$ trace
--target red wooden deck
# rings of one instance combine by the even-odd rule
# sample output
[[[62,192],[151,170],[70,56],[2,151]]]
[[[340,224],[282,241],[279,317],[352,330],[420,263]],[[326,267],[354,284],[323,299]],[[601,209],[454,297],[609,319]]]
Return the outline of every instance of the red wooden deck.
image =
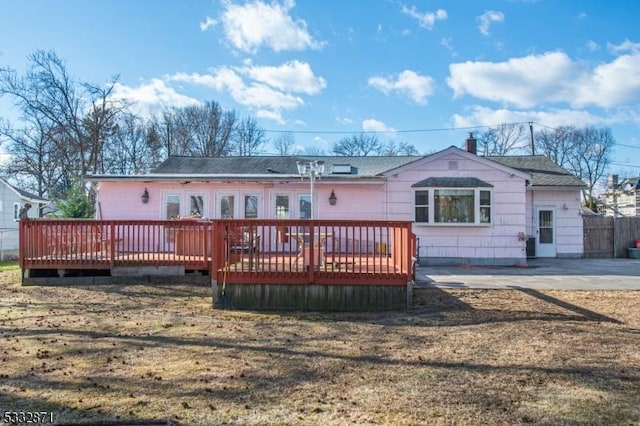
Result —
[[[412,279],[415,241],[410,222],[352,221],[230,220],[198,221],[107,221],[85,220],[28,220],[20,223],[20,264],[23,270],[111,270],[116,267],[162,266],[182,266],[187,270],[205,271],[219,281],[238,284],[253,284],[404,285]]]

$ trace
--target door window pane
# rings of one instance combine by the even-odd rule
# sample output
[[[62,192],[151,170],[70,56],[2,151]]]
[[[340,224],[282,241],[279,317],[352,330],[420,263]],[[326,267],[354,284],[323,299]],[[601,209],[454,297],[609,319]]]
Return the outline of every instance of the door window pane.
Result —
[[[309,195],[301,195],[300,198],[299,213],[300,219],[311,219],[311,196]]]
[[[553,244],[554,237],[553,234],[553,211],[547,210],[539,210],[539,233],[540,243],[545,244]]]
[[[165,201],[165,219],[175,219],[180,217],[180,195],[167,195]]]
[[[289,196],[287,195],[276,195],[275,206],[276,209],[275,214],[275,219],[290,219]]]
[[[224,195],[220,197],[220,217],[223,219],[234,219],[234,195]]]
[[[245,195],[245,212],[244,217],[247,219],[254,219],[258,218],[258,197],[255,195]]]
[[[197,195],[191,195],[190,198],[190,216],[195,217],[204,217],[204,200],[203,196]]]

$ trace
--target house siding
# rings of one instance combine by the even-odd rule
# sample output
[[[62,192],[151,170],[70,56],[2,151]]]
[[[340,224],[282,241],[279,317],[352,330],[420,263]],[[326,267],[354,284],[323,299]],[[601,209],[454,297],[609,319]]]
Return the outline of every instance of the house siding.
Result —
[[[414,184],[429,178],[475,178],[492,185],[491,224],[472,225],[451,223],[445,224],[414,223],[413,230],[418,239],[418,259],[421,264],[458,264],[462,263],[512,265],[526,262],[527,237],[535,236],[535,209],[540,206],[552,207],[556,214],[556,252],[558,256],[577,257],[583,252],[582,221],[580,215],[580,188],[558,190],[526,187],[531,175],[490,160],[452,147],[441,152],[414,160],[387,171],[384,175],[376,174],[341,178],[325,176],[315,182],[315,218],[330,220],[414,220]],[[275,195],[290,195],[290,218],[299,219],[298,198],[310,191],[309,179],[274,177],[272,181],[240,182],[210,181],[181,182],[177,174],[173,181],[105,180],[100,182],[98,197],[98,219],[162,219],[163,196],[170,193],[181,194],[183,206],[187,202],[189,194],[198,193],[205,196],[205,217],[219,218],[221,193],[237,195],[235,218],[242,218],[241,199],[242,194],[256,194],[259,198],[259,218],[275,218]],[[146,205],[142,203],[140,197],[146,187],[151,197]],[[333,190],[337,198],[336,206],[329,205],[329,196]]]
[[[17,255],[19,235],[18,232],[18,223],[14,218],[14,204],[18,203],[21,208],[27,201],[18,195],[10,188],[4,182],[0,182],[0,251],[2,256],[13,256]],[[29,218],[37,218],[40,206],[35,203],[31,202],[32,207],[28,212]]]
[[[389,178],[388,189],[393,205],[389,212],[389,219],[413,220],[413,184],[429,177],[475,177],[492,185],[492,225],[469,226],[414,224],[413,230],[419,240],[418,255],[419,262],[424,265],[460,263],[485,264],[501,264],[512,265],[526,261],[525,242],[517,237],[525,230],[525,179],[491,167],[479,161],[453,154],[431,161],[422,161],[411,169]],[[457,170],[449,170],[450,162],[456,162]]]
[[[526,223],[527,237],[536,237],[535,213],[537,207],[553,208],[555,212],[556,252],[558,257],[582,257],[584,251],[583,230],[583,223],[581,215],[580,190],[539,190],[527,192]]]

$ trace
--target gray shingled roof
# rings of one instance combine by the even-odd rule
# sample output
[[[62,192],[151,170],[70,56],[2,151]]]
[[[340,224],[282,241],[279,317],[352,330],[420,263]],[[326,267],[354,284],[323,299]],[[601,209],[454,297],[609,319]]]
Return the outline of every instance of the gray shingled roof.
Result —
[[[412,185],[412,187],[429,187],[460,188],[489,187],[493,187],[493,185],[473,177],[430,177]]]
[[[150,174],[164,174],[181,175],[185,174],[198,175],[248,175],[271,175],[276,178],[280,175],[298,175],[296,161],[325,161],[325,170],[322,177],[350,178],[375,177],[382,176],[384,172],[418,160],[423,157],[409,156],[333,157],[321,156],[283,156],[224,157],[210,158],[179,156],[170,156]],[[333,174],[334,165],[351,165],[351,174],[340,173]]]
[[[103,179],[201,179],[266,180],[289,179],[293,176],[298,176],[296,161],[325,161],[325,169],[322,179],[382,179],[385,175],[399,168],[421,160],[430,156],[360,156],[356,157],[312,156],[263,156],[241,157],[220,157],[210,158],[183,156],[170,156],[150,174],[137,176],[95,175],[94,178]],[[483,158],[531,175],[531,186],[585,187],[584,183],[546,157],[542,156],[495,156]],[[334,167],[339,165],[351,167],[341,167],[342,171],[350,169],[351,173],[334,173]]]
[[[547,157],[538,155],[534,156],[489,156],[483,157],[508,167],[516,169],[529,174],[532,176],[531,183],[532,186],[554,186],[577,187],[585,187],[586,185],[579,179]]]

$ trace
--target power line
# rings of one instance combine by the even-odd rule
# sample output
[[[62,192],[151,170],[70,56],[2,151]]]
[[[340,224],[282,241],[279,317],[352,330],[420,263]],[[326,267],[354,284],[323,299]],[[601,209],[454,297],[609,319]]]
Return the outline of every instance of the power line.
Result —
[[[368,134],[384,134],[407,133],[422,133],[435,132],[450,131],[471,130],[476,129],[497,127],[507,125],[516,125],[527,124],[530,122],[519,122],[517,123],[504,123],[493,125],[483,125],[460,127],[437,128],[419,129],[393,130],[347,131],[307,130],[294,131],[292,130],[284,130],[266,129],[265,132],[270,133],[281,133],[304,134],[361,134],[359,133]]]

